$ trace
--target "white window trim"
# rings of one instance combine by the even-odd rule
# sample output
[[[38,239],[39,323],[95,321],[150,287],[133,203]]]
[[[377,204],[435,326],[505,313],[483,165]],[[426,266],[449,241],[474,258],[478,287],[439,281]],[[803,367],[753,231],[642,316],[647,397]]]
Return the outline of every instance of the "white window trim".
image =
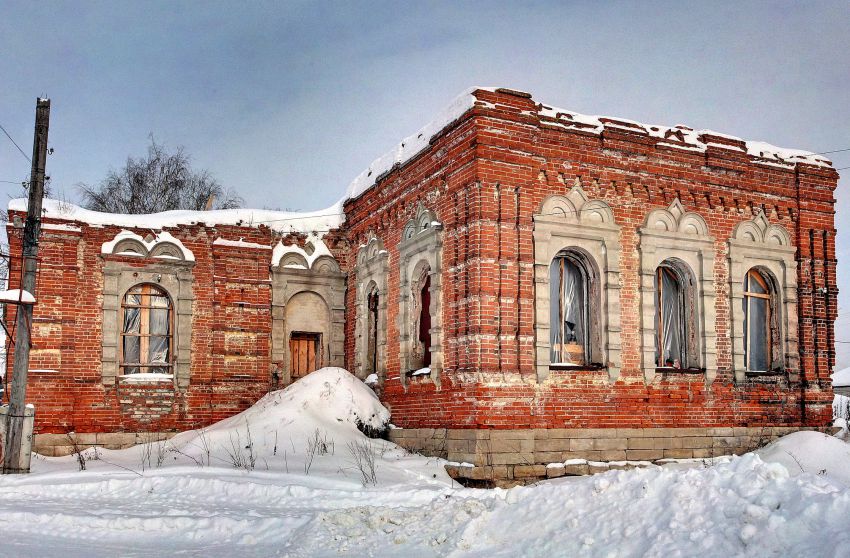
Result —
[[[748,375],[758,376],[760,372],[746,370],[744,361],[743,294],[744,276],[753,267],[766,269],[778,284],[775,295],[773,312],[778,312],[783,370],[799,371],[797,299],[797,272],[796,249],[787,230],[781,226],[770,223],[760,210],[753,219],[739,223],[734,229],[732,237],[728,242],[730,309],[733,365],[736,382],[744,381]]]
[[[620,253],[620,227],[615,224],[611,208],[603,200],[589,200],[578,182],[567,195],[551,195],[544,200],[538,213],[533,216],[534,224],[533,238],[534,242],[536,359],[537,378],[539,382],[545,381],[550,375],[550,309],[549,276],[550,264],[560,252],[571,249],[581,251],[595,264],[599,282],[598,319],[599,328],[597,340],[590,339],[597,350],[612,382],[618,378],[621,366],[619,257]]]
[[[373,237],[365,245],[359,248],[355,269],[356,283],[355,360],[355,374],[363,380],[368,374],[364,360],[368,352],[368,288],[374,283],[377,287],[379,299],[376,356],[378,370],[374,370],[382,384],[386,379],[387,367],[387,326],[389,254],[380,239]]]
[[[418,295],[411,290],[415,275],[423,264],[428,266],[430,279],[430,306],[431,326],[430,331],[431,345],[425,349],[431,352],[430,377],[435,383],[439,384],[440,373],[443,367],[441,266],[442,262],[442,226],[431,211],[420,207],[415,217],[405,226],[399,248],[400,271],[399,288],[399,311],[397,319],[400,347],[401,383],[406,386],[406,373],[412,369],[411,356],[417,333],[414,329],[414,310],[413,297]]]
[[[650,383],[656,379],[655,342],[655,305],[656,291],[655,280],[657,267],[668,260],[676,259],[688,266],[695,281],[696,297],[695,309],[698,345],[698,359],[700,367],[705,370],[706,379],[711,383],[717,376],[717,347],[714,272],[715,253],[714,240],[708,233],[708,227],[703,218],[694,212],[686,212],[680,201],[676,198],[667,209],[655,209],[648,214],[643,227],[639,229],[640,239],[640,276],[642,335],[642,365],[645,382]]]

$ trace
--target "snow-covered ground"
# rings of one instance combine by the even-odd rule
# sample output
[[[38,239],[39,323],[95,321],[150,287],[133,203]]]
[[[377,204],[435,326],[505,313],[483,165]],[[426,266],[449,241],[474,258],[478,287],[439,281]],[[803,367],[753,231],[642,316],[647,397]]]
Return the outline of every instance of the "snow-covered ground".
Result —
[[[84,472],[75,457],[34,459],[32,475],[0,477],[0,555],[5,556],[295,556],[696,556],[846,556],[850,541],[850,446],[840,439],[810,432],[793,434],[756,453],[737,458],[606,473],[590,477],[564,478],[506,490],[465,489],[448,479],[439,460],[412,455],[390,443],[365,437],[354,424],[381,429],[389,416],[368,387],[341,369],[322,369],[279,392],[271,393],[249,410],[202,431],[184,433],[172,439],[119,451],[87,450]]]

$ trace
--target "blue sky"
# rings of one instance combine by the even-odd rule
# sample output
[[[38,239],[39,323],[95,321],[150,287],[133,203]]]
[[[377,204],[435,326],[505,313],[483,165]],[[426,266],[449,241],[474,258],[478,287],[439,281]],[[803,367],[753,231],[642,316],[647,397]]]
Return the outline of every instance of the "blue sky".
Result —
[[[790,147],[821,151],[850,148],[850,4],[846,2],[338,2],[232,3],[216,2],[39,2],[0,3],[0,122],[29,154],[35,98],[44,94],[52,99],[50,142],[55,151],[47,163],[54,190],[76,202],[79,183],[96,184],[111,167],[120,168],[127,156],[143,154],[150,134],[168,146],[184,145],[198,167],[209,169],[224,185],[236,189],[250,206],[307,210],[329,206],[373,159],[424,124],[459,92],[471,85],[508,86],[532,92],[538,100],[580,112],[612,115],[659,124],[687,124]],[[850,341],[850,256],[850,202],[844,178],[838,192],[840,298],[839,339]],[[28,178],[29,163],[0,135],[0,180],[17,181]],[[850,366],[850,344],[841,344],[839,366]],[[850,166],[850,152],[833,154],[836,167]],[[0,192],[16,196],[20,188],[0,181]]]

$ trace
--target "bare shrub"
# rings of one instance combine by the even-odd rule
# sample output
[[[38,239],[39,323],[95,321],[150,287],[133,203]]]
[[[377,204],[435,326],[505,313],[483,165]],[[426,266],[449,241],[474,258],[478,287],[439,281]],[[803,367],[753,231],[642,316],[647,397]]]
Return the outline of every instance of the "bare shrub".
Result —
[[[326,433],[317,428],[314,433],[307,441],[307,447],[305,463],[305,474],[308,474],[316,455],[326,455],[329,453],[333,456],[335,449],[335,444],[333,440],[329,440]]]
[[[141,471],[152,468],[157,468],[161,467],[168,453],[167,441],[158,433],[145,433],[141,435],[142,442],[140,459],[141,461]]]
[[[372,442],[370,441],[348,442],[347,447],[355,468],[357,468],[361,475],[361,479],[364,485],[371,484],[377,484],[375,454]]]
[[[77,440],[74,432],[67,432],[66,435],[73,450],[73,454],[78,464],[79,470],[82,471],[86,470],[86,460],[82,452],[83,451]]]
[[[244,446],[238,430],[237,429],[235,439],[232,432],[230,435],[230,447],[224,447],[224,450],[227,455],[230,462],[235,468],[241,468],[251,472],[255,467],[257,458],[253,450],[253,443],[249,424],[246,421],[246,442]]]

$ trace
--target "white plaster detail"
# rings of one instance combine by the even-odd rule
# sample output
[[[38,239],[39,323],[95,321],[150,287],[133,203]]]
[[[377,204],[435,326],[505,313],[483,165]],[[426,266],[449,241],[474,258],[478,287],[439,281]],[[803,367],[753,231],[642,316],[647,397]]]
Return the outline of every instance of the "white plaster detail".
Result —
[[[151,258],[170,259],[195,262],[194,254],[178,239],[165,230],[145,238],[129,230],[123,230],[117,234],[113,240],[103,243],[101,249],[101,254],[107,255],[109,254],[127,256],[135,256],[145,258]]]
[[[423,370],[427,370],[433,380],[438,384],[443,364],[442,310],[442,225],[431,211],[419,206],[416,215],[404,226],[402,240],[399,245],[399,264],[400,268],[399,289],[399,312],[397,318],[400,346],[401,383],[406,385],[406,373],[416,368],[424,376]],[[429,311],[431,323],[430,332],[430,347],[418,348],[418,318],[421,302],[418,290],[418,281],[426,271],[430,282],[430,300]],[[422,351],[430,352],[430,368],[422,366]]]
[[[704,369],[708,382],[714,381],[717,373],[716,314],[715,308],[716,290],[714,283],[714,262],[715,258],[714,239],[710,236],[706,222],[699,214],[685,210],[678,197],[666,208],[654,209],[647,214],[644,227],[640,228],[640,277],[642,352],[642,366],[646,383],[652,382],[656,376],[656,334],[655,327],[656,269],[663,263],[673,264],[683,275],[682,279],[694,284],[685,285],[685,291],[692,296],[693,312],[688,328],[695,328],[696,347],[689,347],[697,354],[688,354],[688,363],[683,363],[683,368],[693,367]]]
[[[619,257],[620,253],[620,228],[614,221],[613,212],[605,201],[589,199],[578,181],[567,195],[551,195],[544,200],[538,213],[534,215],[534,239],[536,362],[538,382],[544,381],[550,373],[550,311],[549,276],[551,262],[562,250],[571,250],[581,254],[591,265],[590,280],[596,284],[587,290],[594,299],[592,306],[597,314],[590,319],[598,324],[590,332],[590,361],[599,363],[606,368],[611,382],[618,378],[621,366]]]
[[[324,266],[330,271],[339,271],[339,266],[326,244],[316,234],[309,234],[303,248],[295,244],[287,246],[280,242],[272,249],[271,264],[273,268],[279,266],[290,268],[312,269]]]
[[[743,293],[744,277],[750,269],[757,268],[775,284],[776,289],[772,303],[778,315],[779,336],[782,344],[777,365],[784,370],[799,371],[797,292],[797,270],[796,251],[788,231],[780,225],[772,224],[760,210],[752,219],[738,223],[728,243],[729,282],[733,363],[736,381],[744,380],[748,372],[744,365]],[[789,379],[796,382],[799,375],[795,372]]]
[[[387,323],[389,255],[380,239],[374,236],[364,245],[360,246],[357,257],[357,263],[354,270],[356,279],[355,357],[354,369],[357,377],[364,378],[373,373],[377,374],[382,384],[386,379]],[[376,335],[376,353],[377,370],[372,370],[371,363],[367,363],[369,338],[368,307],[368,297],[371,292],[376,292],[378,296],[378,321]]]

